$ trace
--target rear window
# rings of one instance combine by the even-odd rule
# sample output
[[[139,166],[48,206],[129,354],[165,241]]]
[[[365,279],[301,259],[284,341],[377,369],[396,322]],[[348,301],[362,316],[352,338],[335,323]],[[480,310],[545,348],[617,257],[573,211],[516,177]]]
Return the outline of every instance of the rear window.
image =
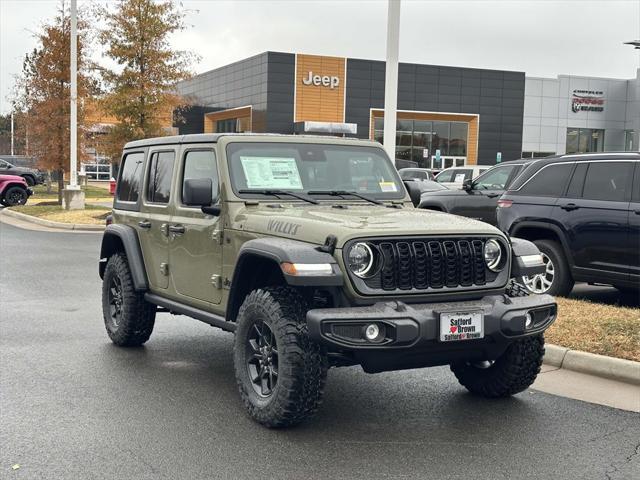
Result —
[[[120,170],[121,172],[118,187],[117,200],[125,202],[136,202],[138,201],[142,180],[144,156],[144,152],[137,152],[125,155]]]
[[[538,171],[518,192],[525,195],[558,197],[562,195],[573,166],[573,164],[567,163],[563,164],[550,165]]]

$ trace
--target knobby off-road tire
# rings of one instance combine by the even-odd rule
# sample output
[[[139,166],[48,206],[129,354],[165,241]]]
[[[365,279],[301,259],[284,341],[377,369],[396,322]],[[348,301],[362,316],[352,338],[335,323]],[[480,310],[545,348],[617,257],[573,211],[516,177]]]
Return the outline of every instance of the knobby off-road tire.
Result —
[[[497,398],[510,396],[522,392],[532,385],[540,371],[545,350],[543,333],[514,341],[501,356],[492,363],[460,363],[451,365],[451,369],[460,383],[472,393],[489,398]],[[511,297],[528,296],[529,292],[525,287],[511,280],[505,293]]]
[[[144,294],[135,290],[126,255],[122,253],[117,253],[109,258],[105,269],[102,290],[102,302],[104,323],[108,334],[113,343],[120,346],[140,346],[148,340],[153,330],[155,321],[156,307],[144,300]]]
[[[252,291],[245,299],[239,311],[234,342],[234,366],[236,379],[242,400],[250,416],[259,423],[268,427],[287,427],[295,425],[312,416],[318,409],[322,399],[328,369],[326,356],[320,346],[308,337],[306,322],[307,303],[296,290],[288,287],[269,287]],[[271,366],[271,372],[276,374],[275,384],[269,382],[263,391],[261,381],[256,379],[256,343],[260,348],[265,347],[271,357],[261,357],[267,367]],[[264,333],[265,342],[260,341],[259,331]],[[250,361],[254,366],[251,372]]]

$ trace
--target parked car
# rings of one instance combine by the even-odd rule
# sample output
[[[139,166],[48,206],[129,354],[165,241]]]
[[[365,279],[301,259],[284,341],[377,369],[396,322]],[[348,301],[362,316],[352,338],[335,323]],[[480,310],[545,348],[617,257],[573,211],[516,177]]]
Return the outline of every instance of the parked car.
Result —
[[[429,192],[446,190],[448,188],[434,181],[430,180],[422,180],[418,181],[414,180],[404,180],[403,182],[415,207],[419,205],[421,201],[422,194]]]
[[[502,163],[490,168],[474,180],[469,179],[464,181],[462,189],[450,189],[428,192],[422,194],[419,208],[441,211],[485,221],[493,225],[497,225],[496,211],[498,200],[505,190],[519,174],[524,166],[536,159],[522,159]]]
[[[474,165],[476,166],[453,167],[442,170],[436,177],[436,181],[451,189],[456,188],[461,189],[465,180],[469,180],[474,179],[491,167],[487,166],[482,166]]]
[[[32,186],[45,183],[45,178],[44,173],[36,169],[25,167],[18,167],[4,160],[0,159],[0,175],[13,175],[23,177],[29,186]]]
[[[531,292],[565,295],[570,292],[575,281],[593,282],[610,284],[621,290],[640,291],[640,153],[626,153],[567,155],[539,160],[528,167],[509,187],[498,203],[497,215],[500,228],[511,235],[533,241],[542,252],[546,267],[545,273],[523,278],[523,282]]]
[[[100,254],[103,317],[107,334],[116,345],[127,347],[143,345],[152,335],[157,310],[186,315],[233,333],[233,366],[240,397],[253,420],[270,427],[293,426],[318,411],[329,367],[360,365],[369,373],[448,364],[460,383],[475,394],[489,398],[506,397],[525,390],[537,377],[544,352],[544,332],[556,319],[557,305],[550,295],[531,295],[511,279],[544,271],[540,253],[532,242],[510,238],[484,222],[415,210],[388,155],[378,143],[352,139],[256,134],[195,134],[135,141],[125,144],[111,222],[104,231]]]
[[[33,193],[27,184],[26,180],[22,176],[0,174],[0,203],[5,206],[9,206],[22,205],[26,203],[29,197]]]
[[[420,168],[402,168],[398,170],[401,178],[404,181],[431,181],[435,179],[434,175],[430,169]]]

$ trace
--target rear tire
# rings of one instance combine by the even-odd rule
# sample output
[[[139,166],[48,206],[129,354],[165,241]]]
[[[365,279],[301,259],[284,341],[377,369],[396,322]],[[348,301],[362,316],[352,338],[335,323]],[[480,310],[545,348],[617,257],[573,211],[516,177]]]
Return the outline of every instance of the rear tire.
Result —
[[[543,293],[556,296],[567,296],[571,291],[574,285],[574,281],[572,277],[569,265],[565,256],[561,245],[555,241],[551,240],[534,240],[535,244],[546,259],[547,271],[543,274],[532,276],[534,277],[523,277],[523,282],[531,293]],[[524,279],[529,278],[530,282]]]
[[[320,346],[308,337],[306,322],[307,303],[295,289],[287,287],[270,287],[252,291],[245,299],[239,311],[234,342],[234,366],[236,378],[241,397],[250,416],[257,422],[268,427],[287,427],[295,425],[310,417],[317,411],[323,396],[327,372],[327,360]]]
[[[542,334],[514,341],[507,349],[494,363],[485,362],[479,363],[463,363],[451,365],[451,369],[460,383],[472,393],[489,398],[496,398],[507,397],[524,391],[534,382],[540,370],[544,353],[544,338]]]
[[[102,302],[104,323],[108,334],[113,343],[120,346],[140,346],[148,340],[153,330],[156,312],[156,306],[144,300],[144,293],[135,290],[126,255],[122,253],[117,253],[109,258],[104,272],[102,290]]]

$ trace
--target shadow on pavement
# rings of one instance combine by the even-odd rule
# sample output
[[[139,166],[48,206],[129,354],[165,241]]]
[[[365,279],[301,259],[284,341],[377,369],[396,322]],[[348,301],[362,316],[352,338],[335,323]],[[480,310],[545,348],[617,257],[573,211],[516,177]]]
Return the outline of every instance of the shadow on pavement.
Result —
[[[578,283],[574,288],[568,298],[588,300],[599,303],[629,307],[640,307],[640,293],[622,293],[616,289],[609,286],[591,285],[584,283]]]

